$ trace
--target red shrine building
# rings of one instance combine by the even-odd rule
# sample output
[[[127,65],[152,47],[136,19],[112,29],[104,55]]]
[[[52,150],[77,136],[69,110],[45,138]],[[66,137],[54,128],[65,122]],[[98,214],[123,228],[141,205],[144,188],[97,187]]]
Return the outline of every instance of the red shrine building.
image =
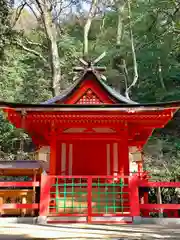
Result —
[[[58,96],[51,99],[41,104],[11,104],[6,103],[4,109],[10,122],[14,124],[17,128],[22,128],[27,132],[38,149],[48,149],[49,155],[49,166],[47,170],[47,177],[52,180],[51,184],[47,184],[46,202],[48,206],[40,206],[40,215],[57,216],[88,216],[89,221],[93,217],[103,216],[103,214],[115,214],[112,216],[138,216],[135,199],[137,192],[130,188],[129,177],[136,173],[143,173],[143,163],[142,150],[154,130],[158,128],[162,128],[172,119],[173,115],[179,107],[179,103],[145,104],[140,104],[125,97],[107,85],[101,77],[101,74],[90,67],[86,69],[82,77],[78,80],[68,89],[64,91]]]

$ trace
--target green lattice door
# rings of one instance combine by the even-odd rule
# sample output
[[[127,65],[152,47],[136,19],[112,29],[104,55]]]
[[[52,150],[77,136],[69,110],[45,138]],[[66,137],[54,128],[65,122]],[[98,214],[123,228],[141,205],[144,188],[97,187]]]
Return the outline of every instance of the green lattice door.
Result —
[[[130,210],[129,201],[129,196],[128,185],[124,183],[123,179],[114,180],[110,179],[106,179],[98,178],[97,179],[93,179],[92,186],[92,215],[100,215],[105,214],[110,215],[108,214],[117,215],[123,215],[128,214]]]
[[[87,179],[79,178],[63,178],[65,179],[60,178],[56,178],[56,182],[52,186],[50,192],[50,207],[49,211],[50,215],[57,215],[61,216],[66,215],[76,215],[81,214],[87,215],[87,194],[88,196],[87,187]]]
[[[90,177],[83,178],[83,177],[76,178],[64,177],[57,177],[51,187],[50,192],[50,198],[49,215],[52,216],[101,216],[105,214],[111,214],[112,216],[121,215],[126,215],[129,211],[129,196],[128,185],[124,183],[124,180],[120,179],[114,181],[112,177],[107,179],[99,177],[98,178]]]

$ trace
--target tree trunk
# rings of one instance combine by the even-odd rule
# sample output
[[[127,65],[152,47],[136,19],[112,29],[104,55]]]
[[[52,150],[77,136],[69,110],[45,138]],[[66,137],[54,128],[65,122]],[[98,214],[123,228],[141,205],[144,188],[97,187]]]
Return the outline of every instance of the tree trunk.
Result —
[[[84,28],[84,44],[83,48],[84,47],[83,51],[84,57],[87,57],[89,49],[88,46],[88,38],[91,25],[93,17],[95,16],[96,9],[98,1],[99,0],[92,0],[88,15]]]
[[[162,204],[162,200],[161,189],[159,186],[157,189],[157,204]],[[159,217],[163,217],[163,209],[159,209]]]
[[[128,15],[129,23],[129,29],[131,45],[132,54],[133,62],[134,73],[133,80],[129,87],[127,89],[125,95],[128,99],[130,99],[129,97],[129,93],[132,87],[135,86],[138,80],[138,69],[136,55],[134,40],[134,38],[132,28],[132,24],[131,20],[132,22],[131,15],[131,0],[127,0]]]
[[[119,0],[118,4],[117,2],[118,17],[117,32],[116,45],[119,46],[121,45],[121,43],[123,35],[123,13],[125,8],[125,4],[126,4],[123,0],[123,2]]]
[[[41,4],[42,14],[43,24],[44,24],[46,35],[49,42],[50,61],[52,74],[52,92],[54,96],[55,96],[59,95],[61,88],[61,73],[60,58],[58,50],[57,39],[57,29],[55,24],[53,21],[50,3],[46,0],[44,0],[42,6]]]

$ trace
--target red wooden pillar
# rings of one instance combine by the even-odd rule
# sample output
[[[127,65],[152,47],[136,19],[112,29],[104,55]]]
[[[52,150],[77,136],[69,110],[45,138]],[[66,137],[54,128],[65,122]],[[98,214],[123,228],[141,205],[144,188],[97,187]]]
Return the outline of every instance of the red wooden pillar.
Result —
[[[125,194],[128,192],[128,185],[129,167],[129,154],[128,137],[127,124],[125,124],[124,129],[121,131],[120,136],[119,146],[118,153],[118,161],[119,173],[123,181],[126,186],[123,187],[123,192],[125,192],[122,196],[123,201],[122,206],[124,206],[124,211],[129,211],[129,194]]]
[[[89,225],[92,221],[92,177],[90,176],[88,176],[88,180],[87,182],[88,186],[87,191],[88,189],[87,201],[88,199],[88,205],[87,203],[88,208],[88,212],[87,221]]]
[[[138,173],[141,175],[143,172],[143,157],[142,150],[143,152],[141,145],[138,149],[141,153],[141,159],[139,159],[138,163],[137,161],[138,167]]]
[[[142,174],[143,170],[143,165],[142,161],[138,162],[137,161],[138,167],[138,173],[141,174]]]
[[[129,176],[129,151],[128,136],[128,126],[126,122],[125,127],[123,131],[123,140],[122,138],[123,142],[122,140],[123,146],[122,150],[123,156],[124,172],[124,174],[127,176]]]
[[[127,124],[125,124],[125,126],[123,130],[120,134],[119,148],[118,151],[118,159],[119,173],[127,176],[128,174],[129,176],[129,154],[128,137],[128,131]]]
[[[58,139],[57,138],[56,145],[56,175],[61,175],[61,162],[62,148],[62,142]]]
[[[56,136],[54,132],[53,133],[51,136],[50,147],[50,160],[49,165],[50,171],[50,175],[56,175],[56,159],[57,153],[56,155],[57,149],[57,147]]]
[[[148,196],[148,192],[145,192],[144,195],[144,204],[148,204],[149,203]]]
[[[135,217],[140,216],[140,212],[139,195],[139,191],[138,180],[139,180],[138,176],[134,176],[136,175],[130,177],[129,185],[130,193],[130,211],[132,216]]]
[[[124,140],[120,140],[118,143],[118,162],[119,172],[120,176],[124,177],[124,159],[125,161],[124,157],[126,158],[124,150],[123,141]]]
[[[144,196],[143,199],[144,201],[143,202],[144,204],[148,204],[149,202],[149,193],[148,192],[144,192]],[[149,217],[149,212],[151,211],[147,210],[143,210],[143,213],[144,217]]]
[[[46,217],[48,214],[49,210],[50,196],[51,180],[50,176],[46,175],[43,172],[41,176],[40,197],[39,214],[39,216],[44,217]]]

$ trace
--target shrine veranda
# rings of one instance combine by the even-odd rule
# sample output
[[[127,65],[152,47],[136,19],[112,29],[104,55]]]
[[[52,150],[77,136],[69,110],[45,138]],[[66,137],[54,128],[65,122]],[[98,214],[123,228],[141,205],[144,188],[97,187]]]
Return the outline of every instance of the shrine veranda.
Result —
[[[0,182],[0,213],[2,217],[10,215],[35,216],[57,222],[86,222],[90,223],[97,222],[132,222],[135,217],[151,217],[151,212],[174,218],[179,218],[179,204],[149,203],[148,192],[149,187],[180,187],[180,182],[153,182],[149,175],[143,168],[143,158],[142,149],[155,129],[164,127],[171,119],[180,106],[180,102],[148,104],[140,104],[124,97],[106,84],[93,69],[88,68],[82,77],[60,95],[40,104],[23,104],[2,102],[1,107],[9,120],[15,127],[24,129],[32,139],[37,151],[45,147],[49,149],[49,155],[48,166],[45,173],[41,164],[37,161],[25,163],[18,162],[14,165],[5,163],[0,166],[3,175],[23,175],[22,170],[33,180],[24,182]],[[22,191],[16,190],[20,199],[18,203],[12,193],[12,202],[7,202],[10,193],[3,188],[12,187],[21,187]],[[26,191],[28,186],[31,191]]]

